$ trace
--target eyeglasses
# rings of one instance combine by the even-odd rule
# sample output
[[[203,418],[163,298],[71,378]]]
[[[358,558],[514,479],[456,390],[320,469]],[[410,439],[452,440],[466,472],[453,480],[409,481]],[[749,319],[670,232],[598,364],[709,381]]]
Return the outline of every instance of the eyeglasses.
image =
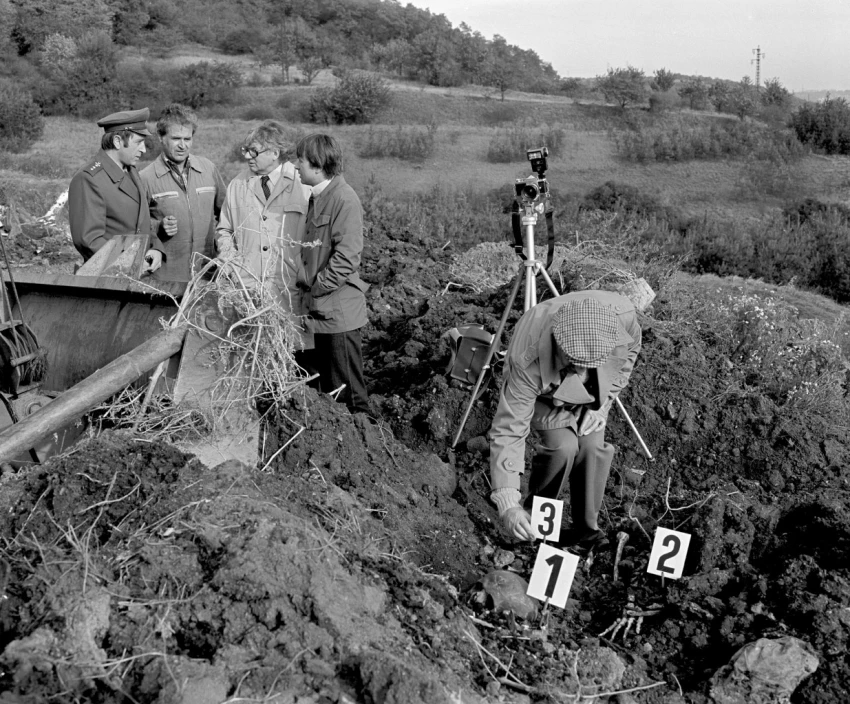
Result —
[[[259,151],[252,147],[242,147],[240,151],[243,156],[248,158],[255,159],[258,155],[266,152],[271,150],[269,148],[265,149]]]

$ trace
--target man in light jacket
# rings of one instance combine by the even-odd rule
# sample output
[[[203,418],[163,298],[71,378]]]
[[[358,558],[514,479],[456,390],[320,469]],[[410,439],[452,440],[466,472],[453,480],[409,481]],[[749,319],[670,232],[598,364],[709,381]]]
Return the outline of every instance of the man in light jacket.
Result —
[[[246,285],[253,288],[263,288],[286,311],[297,317],[303,314],[302,292],[296,287],[296,276],[304,233],[305,217],[310,189],[303,186],[293,164],[286,159],[293,146],[280,123],[268,120],[252,130],[243,142],[242,153],[248,162],[248,168],[233,179],[228,186],[216,234],[218,258],[230,263]],[[301,339],[305,347],[313,346],[308,340]]]
[[[569,478],[572,520],[571,537],[562,542],[587,549],[602,545],[607,540],[597,523],[615,447],[605,442],[604,433],[608,413],[616,397],[627,384],[641,346],[641,332],[633,303],[621,295],[603,291],[578,291],[547,300],[531,308],[518,320],[507,355],[500,400],[490,431],[491,498],[497,506],[502,524],[515,539],[533,540],[529,511],[534,495],[557,499]],[[532,427],[540,437],[531,468],[526,501],[521,503],[521,475],[524,470],[525,441]]]
[[[217,168],[210,160],[190,153],[198,123],[196,115],[191,108],[175,103],[163,109],[156,126],[162,149],[161,155],[139,173],[152,197],[150,212],[154,227],[167,255],[166,261],[156,274],[157,279],[187,282],[204,263],[203,257],[195,257],[196,252],[210,259],[214,256],[214,235],[225,192],[225,185]]]

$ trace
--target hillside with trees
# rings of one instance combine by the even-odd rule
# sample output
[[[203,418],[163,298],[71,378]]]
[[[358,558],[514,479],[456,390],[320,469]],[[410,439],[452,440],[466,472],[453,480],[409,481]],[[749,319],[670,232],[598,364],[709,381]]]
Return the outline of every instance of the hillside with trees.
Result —
[[[154,0],[139,3],[134,0],[0,0],[0,26],[9,28],[9,35],[1,38],[6,50],[37,63],[44,52],[71,51],[71,45],[90,40],[92,33],[105,36],[118,47],[136,47],[156,55],[188,42],[215,48],[231,54],[253,54],[260,63],[280,63],[286,80],[289,66],[297,66],[305,76],[313,76],[317,70],[334,65],[386,71],[398,77],[440,86],[453,86],[469,83],[507,88],[521,85],[529,91],[552,91],[558,88],[559,75],[532,50],[510,45],[498,34],[491,41],[464,24],[455,29],[445,17],[392,0],[320,0],[308,3],[262,0]]]

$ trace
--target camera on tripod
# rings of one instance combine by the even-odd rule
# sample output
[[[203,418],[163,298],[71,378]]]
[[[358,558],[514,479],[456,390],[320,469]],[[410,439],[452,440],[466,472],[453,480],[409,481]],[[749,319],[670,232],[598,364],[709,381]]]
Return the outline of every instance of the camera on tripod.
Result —
[[[530,205],[536,203],[540,197],[548,198],[549,194],[548,183],[544,175],[548,167],[547,159],[549,152],[546,146],[535,149],[527,150],[527,157],[531,164],[532,169],[535,173],[524,179],[515,179],[515,192],[518,199],[525,205]]]

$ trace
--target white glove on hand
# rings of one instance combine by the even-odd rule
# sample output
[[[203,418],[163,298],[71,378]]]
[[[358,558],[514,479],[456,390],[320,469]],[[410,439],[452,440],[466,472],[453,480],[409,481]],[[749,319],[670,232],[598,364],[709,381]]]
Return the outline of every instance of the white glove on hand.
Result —
[[[520,506],[509,508],[509,509],[500,515],[500,520],[507,531],[513,536],[521,540],[533,541],[535,538],[532,528],[530,514]]]
[[[491,493],[491,499],[499,509],[499,517],[504,527],[512,536],[521,540],[534,540],[535,536],[532,529],[530,514],[520,506],[521,495],[519,490],[508,488],[498,489]]]

